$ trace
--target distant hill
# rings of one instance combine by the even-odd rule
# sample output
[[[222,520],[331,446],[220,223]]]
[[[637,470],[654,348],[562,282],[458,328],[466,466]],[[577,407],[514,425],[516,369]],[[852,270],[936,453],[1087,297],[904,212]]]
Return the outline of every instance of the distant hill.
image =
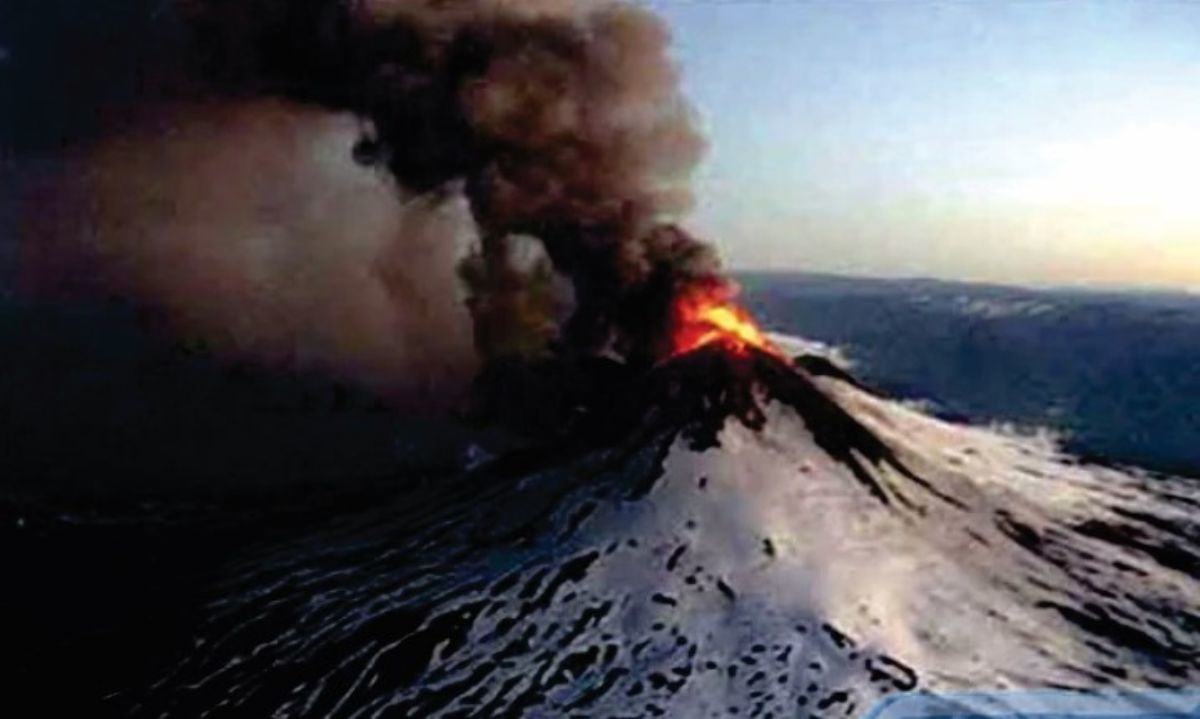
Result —
[[[838,346],[856,362],[855,370],[864,381],[901,397],[933,402],[933,410],[947,417],[1052,429],[1063,434],[1069,449],[1093,459],[1131,463],[1177,473],[1200,475],[1200,412],[1194,408],[1194,398],[1200,395],[1200,297],[1183,293],[1073,289],[1045,290],[923,279],[878,279],[804,273],[741,273],[745,301],[767,327]]]

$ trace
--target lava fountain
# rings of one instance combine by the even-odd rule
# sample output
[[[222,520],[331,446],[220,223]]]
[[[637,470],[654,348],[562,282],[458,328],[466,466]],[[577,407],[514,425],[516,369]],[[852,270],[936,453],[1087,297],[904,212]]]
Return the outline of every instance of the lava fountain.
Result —
[[[733,290],[727,284],[694,286],[683,291],[675,300],[673,307],[673,328],[671,338],[671,357],[682,355],[712,343],[722,343],[730,350],[738,354],[743,354],[753,347],[779,357],[785,356],[768,338],[749,312],[735,302]]]

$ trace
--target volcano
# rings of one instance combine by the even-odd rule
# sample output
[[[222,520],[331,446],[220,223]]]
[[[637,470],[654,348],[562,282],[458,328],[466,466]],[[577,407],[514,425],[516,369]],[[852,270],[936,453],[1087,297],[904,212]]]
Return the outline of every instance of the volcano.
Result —
[[[12,46],[18,150],[32,186],[19,235],[39,290],[119,304],[189,348],[212,348],[214,360],[171,352],[110,346],[89,315],[58,325],[20,314],[1,369],[12,367],[0,460],[29,492],[0,488],[0,524],[6,585],[0,599],[11,715],[159,717],[856,717],[885,695],[917,688],[1184,686],[1200,682],[1200,488],[1187,479],[1078,462],[1047,441],[943,422],[871,391],[830,358],[799,356],[793,339],[768,336],[739,305],[714,248],[684,226],[705,144],[663,21],[646,2],[202,1],[135,3],[99,18],[61,0],[18,24],[46,39]],[[420,411],[447,397],[428,388],[471,372],[482,363],[463,421],[420,415],[398,424],[376,395],[420,389]],[[83,499],[50,494],[43,475],[95,490]],[[141,502],[141,488],[175,484],[172,498]]]
[[[611,380],[554,440],[475,459],[457,473],[421,484],[389,502],[338,514],[303,536],[249,546],[208,585],[184,644],[164,653],[144,678],[112,688],[104,703],[124,714],[238,716],[854,716],[884,695],[909,689],[1126,685],[1182,686],[1198,680],[1196,512],[1200,491],[1183,480],[1076,463],[1048,443],[937,421],[849,382],[811,358],[794,363],[779,352],[714,340],[642,372],[603,365],[588,371]]]

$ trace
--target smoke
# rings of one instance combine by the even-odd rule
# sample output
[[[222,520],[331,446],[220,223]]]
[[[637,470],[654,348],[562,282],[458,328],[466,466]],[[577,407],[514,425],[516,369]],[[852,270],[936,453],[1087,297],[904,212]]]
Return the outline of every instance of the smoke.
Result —
[[[156,23],[135,22],[136,31],[160,34],[156,42],[140,41],[123,88],[133,88],[135,113],[104,112],[99,137],[72,151],[27,203],[26,263],[39,289],[87,289],[128,295],[163,312],[172,327],[227,354],[288,366],[328,368],[400,394],[438,385],[471,371],[464,345],[473,344],[484,358],[609,350],[642,362],[659,357],[673,298],[692,284],[724,285],[714,252],[673,223],[692,205],[688,179],[705,148],[669,54],[669,33],[653,12],[625,2],[530,0],[174,0]],[[144,60],[148,47],[163,57],[159,63]]]
[[[524,235],[541,240],[556,270],[571,279],[576,306],[563,338],[565,348],[590,352],[608,346],[629,356],[652,355],[649,339],[664,331],[670,296],[692,281],[720,281],[715,254],[672,223],[692,205],[688,181],[705,148],[669,54],[669,34],[661,21],[645,8],[622,2],[388,0],[275,2],[255,13],[232,10],[245,4],[234,0],[210,0],[189,6],[192,25],[204,28],[200,55],[206,76],[248,92],[270,92],[353,112],[370,121],[357,150],[360,160],[386,168],[404,188],[430,193],[460,181],[480,233],[481,272],[465,272],[476,298],[514,286],[487,276],[506,273],[503,260],[511,235]],[[479,334],[492,337],[503,333],[495,327]],[[520,304],[497,300],[492,306]]]
[[[119,294],[152,309],[173,334],[225,357],[290,370],[327,372],[364,383],[411,407],[443,406],[474,372],[470,322],[453,278],[469,224],[462,199],[404,197],[383,177],[355,165],[350,154],[358,127],[353,119],[277,101],[259,100],[161,108],[122,134],[58,159],[55,171],[27,191],[25,221],[24,278],[34,293],[53,296]]]

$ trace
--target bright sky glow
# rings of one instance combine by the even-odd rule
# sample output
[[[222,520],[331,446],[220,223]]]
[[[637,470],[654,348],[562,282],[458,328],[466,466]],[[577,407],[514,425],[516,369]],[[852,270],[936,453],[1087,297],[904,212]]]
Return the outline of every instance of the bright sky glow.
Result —
[[[734,268],[774,267],[887,275],[920,275],[1030,283],[1096,282],[1200,287],[1200,4],[1185,2],[751,2],[720,0],[659,0],[651,4],[665,16],[675,32],[677,54],[713,145],[699,183],[699,204],[690,224],[719,243]]]

